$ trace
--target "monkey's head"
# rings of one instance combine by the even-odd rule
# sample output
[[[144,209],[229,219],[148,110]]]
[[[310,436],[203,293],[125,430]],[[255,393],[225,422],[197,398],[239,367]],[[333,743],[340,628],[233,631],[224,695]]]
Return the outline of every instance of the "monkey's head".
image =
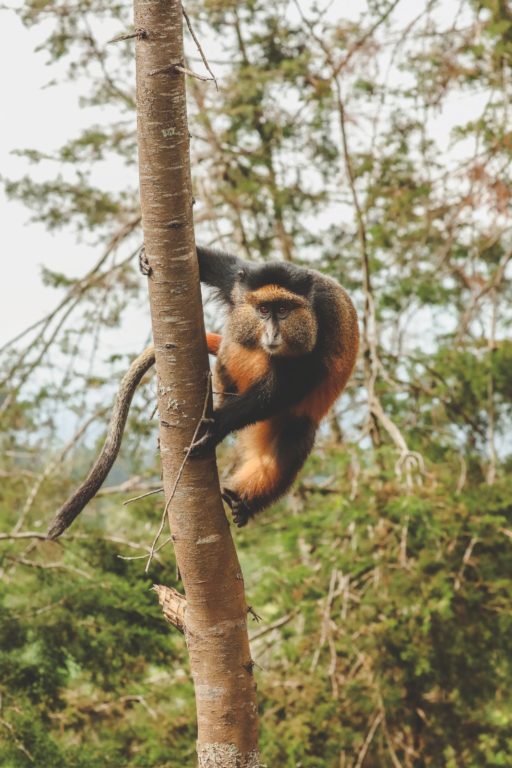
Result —
[[[309,353],[314,349],[317,339],[317,323],[309,296],[310,281],[304,278],[304,271],[300,275],[301,283],[294,286],[293,273],[289,271],[289,265],[273,265],[273,272],[277,270],[280,274],[268,274],[270,265],[261,267],[248,275],[246,269],[241,272],[233,293],[234,306],[230,318],[230,327],[234,340],[245,346],[262,348],[268,355],[280,357],[296,357]],[[281,278],[279,282],[263,282],[269,279]]]

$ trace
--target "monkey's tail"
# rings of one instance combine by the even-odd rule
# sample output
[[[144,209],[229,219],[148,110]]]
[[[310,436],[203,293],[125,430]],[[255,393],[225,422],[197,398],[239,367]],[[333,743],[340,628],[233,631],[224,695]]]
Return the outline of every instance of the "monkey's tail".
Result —
[[[142,378],[153,365],[155,361],[154,346],[146,348],[133,362],[121,382],[119,390],[115,400],[105,442],[99,455],[86,478],[75,490],[58,511],[47,533],[47,537],[53,540],[58,538],[71,524],[97,492],[103,483],[114,463],[120,450],[122,438],[129,410],[133,396]],[[206,340],[209,354],[216,355],[220,346],[221,338],[220,334],[206,333]]]

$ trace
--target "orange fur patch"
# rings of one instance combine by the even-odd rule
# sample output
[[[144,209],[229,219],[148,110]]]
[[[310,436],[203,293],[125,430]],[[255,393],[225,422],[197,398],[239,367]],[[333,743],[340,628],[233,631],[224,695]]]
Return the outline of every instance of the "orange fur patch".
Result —
[[[216,355],[218,354],[219,347],[223,337],[219,334],[208,332],[207,331],[206,336],[207,347],[209,354]]]
[[[247,294],[247,301],[255,305],[265,303],[284,301],[291,301],[298,305],[306,305],[306,300],[294,293],[287,290],[281,286],[272,284],[269,284]]]
[[[231,342],[225,349],[223,348],[222,362],[226,369],[230,377],[236,385],[239,392],[243,393],[258,380],[264,377],[269,368],[269,356],[261,349],[248,349],[235,342]]]
[[[271,494],[280,479],[280,471],[277,460],[276,452],[277,444],[274,424],[272,420],[267,420],[247,427],[240,433],[237,446],[240,452],[240,464],[230,481],[230,485],[245,498],[251,499]]]

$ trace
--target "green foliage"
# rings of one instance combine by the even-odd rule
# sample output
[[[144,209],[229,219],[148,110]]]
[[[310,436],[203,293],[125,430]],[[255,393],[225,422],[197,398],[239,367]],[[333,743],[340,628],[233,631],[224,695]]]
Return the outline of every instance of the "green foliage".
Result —
[[[190,698],[190,684],[186,682],[184,695],[179,693],[187,678],[180,667],[185,663],[185,649],[181,637],[171,637],[150,586],[153,580],[144,574],[140,562],[118,559],[124,547],[102,540],[101,535],[69,543],[61,557],[56,546],[41,544],[31,550],[30,565],[17,569],[15,563],[24,561],[20,546],[5,546],[3,564],[7,574],[2,589],[0,673],[3,708],[0,756],[2,765],[13,767],[29,765],[84,766],[132,764],[139,766],[154,766],[153,760],[164,760],[171,744],[175,754],[190,755],[193,738],[193,704]],[[161,706],[158,700],[174,677],[173,697],[162,696],[168,703]],[[153,579],[161,579],[161,567],[152,568]],[[175,668],[168,669],[171,657]]]
[[[71,217],[79,230],[88,230],[108,223],[117,218],[123,209],[122,203],[123,195],[116,200],[114,195],[87,186],[82,175],[78,174],[77,182],[66,182],[61,176],[54,181],[37,184],[30,177],[26,177],[16,182],[8,182],[5,187],[8,196],[18,198],[36,211],[33,217],[33,221],[44,221],[48,229],[56,229],[68,223]]]
[[[504,532],[512,521],[512,484],[508,481],[490,491],[476,488],[454,500],[444,487],[401,496],[393,485],[377,483],[370,492],[365,482],[357,499],[349,503],[344,495],[308,496],[303,515],[286,516],[286,532],[268,542],[275,567],[258,573],[257,595],[274,590],[275,615],[294,612],[280,642],[268,643],[262,652],[264,754],[269,765],[335,766],[343,753],[349,764],[353,764],[376,717],[379,725],[369,750],[368,765],[393,766],[392,753],[404,764],[409,749],[415,756],[414,765],[443,765],[450,752],[457,765],[487,766],[486,750],[491,743],[498,762],[510,749],[510,672],[511,591],[510,540]],[[247,533],[252,547],[266,546],[265,529]],[[248,586],[252,601],[254,586],[248,573]],[[335,468],[340,459],[331,455],[331,468]]]
[[[295,494],[236,535],[249,602],[264,621],[251,623],[262,723],[262,763],[286,768],[338,766],[340,758],[354,764],[373,725],[366,764],[393,767],[393,756],[404,765],[501,765],[510,752],[512,591],[512,483],[508,477],[491,487],[473,481],[456,497],[450,482],[426,483],[407,495],[395,481],[385,454],[381,470],[371,464],[364,467],[352,500],[347,455],[335,447],[309,462]],[[62,544],[20,542],[2,542],[4,576],[0,617],[0,689],[3,703],[2,766],[29,766],[28,751],[38,766],[194,765],[194,706],[183,637],[165,624],[150,586],[153,581],[174,584],[169,552],[144,575],[144,560],[121,560],[118,555],[132,553],[108,538],[149,540],[143,521],[150,516],[156,529],[158,510],[149,498],[144,508],[120,516],[118,504],[96,505]],[[318,473],[336,479],[333,493],[317,492]],[[111,522],[104,529],[105,511]]]

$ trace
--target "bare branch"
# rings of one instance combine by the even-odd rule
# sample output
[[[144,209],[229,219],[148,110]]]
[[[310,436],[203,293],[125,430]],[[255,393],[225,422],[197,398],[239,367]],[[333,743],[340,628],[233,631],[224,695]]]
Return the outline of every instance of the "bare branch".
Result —
[[[181,65],[175,65],[174,69],[178,72],[195,78],[202,81],[210,81],[214,80],[216,82],[214,77],[210,77],[198,74],[194,72],[188,68]]]
[[[0,541],[19,540],[34,539],[38,540],[47,541],[47,536],[44,534],[33,532],[27,531],[29,532],[13,533],[0,533]]]
[[[272,623],[251,634],[250,637],[251,642],[255,641],[274,630],[279,628],[285,625],[295,617],[298,612],[298,608],[281,617]]]
[[[474,547],[478,542],[480,540],[476,537],[472,537],[465,551],[463,556],[461,565],[457,575],[454,581],[454,591],[458,591],[461,586],[464,573],[466,567],[470,562]]]
[[[134,502],[152,495],[163,492],[164,488],[159,486],[159,487],[151,489],[144,493],[138,496],[129,499],[124,501],[122,505],[127,505]]]
[[[371,725],[365,740],[362,747],[360,751],[356,762],[354,768],[362,768],[366,755],[377,730],[384,717],[384,714],[382,710],[377,712],[377,713]]]
[[[134,560],[145,559],[152,551],[151,546],[144,547],[147,554],[140,555],[136,556],[128,556],[118,555],[119,559],[126,560]],[[166,546],[173,540],[173,536],[169,536],[166,540],[153,550],[153,558]],[[140,548],[141,544],[137,547]]]
[[[12,346],[23,337],[43,324],[44,326],[43,332],[54,318],[77,294],[81,295],[86,292],[89,288],[94,286],[105,277],[105,274],[98,274],[105,263],[110,256],[123,240],[133,232],[140,222],[140,216],[137,216],[126,224],[117,232],[112,237],[109,242],[105,251],[90,271],[73,286],[59,304],[49,313],[39,320],[32,324],[0,347],[0,353]],[[129,257],[113,267],[110,271],[114,271],[120,268],[133,258],[134,254],[130,254]],[[140,249],[140,245],[137,249],[136,254]],[[36,340],[42,335],[40,333]]]
[[[167,586],[154,584],[153,589],[157,594],[165,619],[183,633],[186,625],[186,609],[187,605],[186,598],[173,588]]]
[[[189,31],[194,41],[199,52],[204,65],[208,72],[210,73],[211,77],[215,83],[216,88],[217,92],[219,90],[217,81],[215,76],[210,66],[192,26],[190,19],[182,3],[182,12],[186,22]]]
[[[21,557],[15,557],[7,554],[6,559],[19,564],[30,567],[43,570],[61,570],[76,574],[88,580],[92,580],[94,578],[88,573],[78,568],[65,564],[56,562],[52,563],[40,563]]]
[[[109,44],[131,39],[144,39],[148,36],[146,30],[142,29],[138,29],[132,32],[119,35],[106,42]]]
[[[394,10],[400,1],[401,0],[395,0],[382,15],[375,22],[350,48],[346,54],[338,64],[333,72],[335,77],[340,73],[342,69],[346,67],[356,52],[363,47],[366,42],[375,32],[388,18]]]
[[[3,718],[0,718],[0,725],[4,727],[10,734],[17,748],[21,752],[32,762],[34,762],[34,757],[24,745],[23,743],[16,733],[13,725]]]

